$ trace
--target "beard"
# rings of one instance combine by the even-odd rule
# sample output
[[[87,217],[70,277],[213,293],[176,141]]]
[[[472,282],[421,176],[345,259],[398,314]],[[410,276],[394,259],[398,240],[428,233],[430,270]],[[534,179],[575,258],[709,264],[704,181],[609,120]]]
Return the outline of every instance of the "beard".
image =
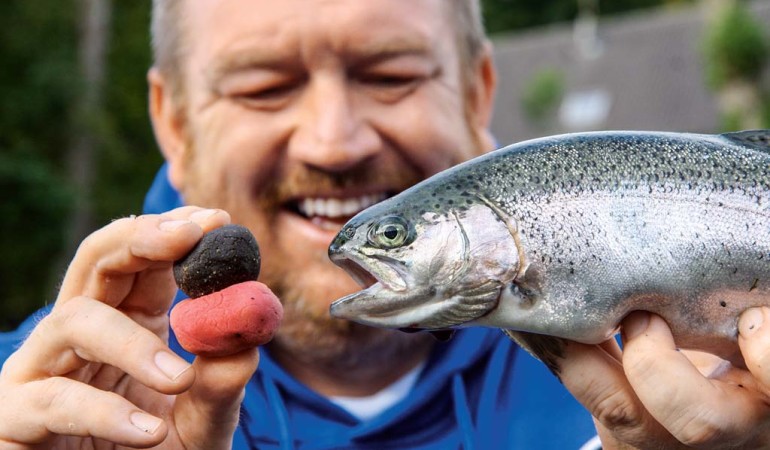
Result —
[[[391,330],[378,329],[331,317],[328,306],[335,300],[353,292],[359,288],[348,275],[329,261],[326,250],[310,252],[296,241],[281,247],[280,231],[275,219],[279,211],[286,211],[298,199],[316,192],[350,192],[365,191],[369,186],[386,187],[396,194],[426,177],[413,165],[395,159],[370,161],[344,172],[333,173],[302,165],[288,167],[279,165],[267,177],[263,174],[250,174],[236,182],[230,181],[239,178],[227,173],[213,173],[198,152],[189,142],[185,170],[186,175],[183,192],[185,203],[211,208],[220,208],[229,212],[234,222],[248,227],[256,236],[262,250],[262,270],[260,281],[267,285],[283,303],[284,318],[275,337],[266,349],[277,359],[290,358],[300,363],[319,366],[336,371],[354,371],[371,370],[396,358],[416,352],[424,354],[434,341],[428,334],[409,334]]]
[[[304,364],[319,365],[330,371],[337,372],[356,372],[372,370],[397,358],[416,352],[423,354],[433,343],[433,339],[427,334],[409,334],[394,330],[380,329],[362,325],[345,320],[332,318],[328,312],[328,308],[319,308],[317,302],[305,301],[302,293],[292,286],[284,286],[278,290],[285,293],[284,312],[284,320],[275,338],[266,348],[279,359],[281,354],[288,354],[295,360]]]

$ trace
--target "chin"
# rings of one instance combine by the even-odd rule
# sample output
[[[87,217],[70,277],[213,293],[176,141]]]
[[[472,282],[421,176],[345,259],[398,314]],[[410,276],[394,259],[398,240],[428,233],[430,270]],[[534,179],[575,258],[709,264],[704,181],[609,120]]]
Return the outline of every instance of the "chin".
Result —
[[[394,330],[375,328],[339,319],[311,320],[294,311],[285,315],[278,333],[269,346],[272,351],[290,355],[292,359],[311,365],[319,364],[329,368],[341,370],[359,370],[363,367],[374,367],[393,358],[402,358],[406,355],[432,345],[432,339],[429,335],[422,333],[409,334]]]

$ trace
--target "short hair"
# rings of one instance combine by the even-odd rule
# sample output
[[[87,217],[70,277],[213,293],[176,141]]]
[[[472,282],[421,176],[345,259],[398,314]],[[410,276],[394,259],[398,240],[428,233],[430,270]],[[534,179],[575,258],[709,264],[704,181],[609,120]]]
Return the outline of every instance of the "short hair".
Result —
[[[181,70],[183,58],[185,54],[185,40],[183,34],[183,25],[184,21],[183,12],[184,0],[152,0],[151,37],[154,65],[167,80],[173,97],[177,99],[182,99],[184,94],[181,79],[182,74]],[[473,70],[474,64],[484,50],[486,39],[482,18],[480,0],[440,0],[449,6],[448,12],[450,20],[454,21],[454,28],[456,32],[456,42],[463,71],[463,82],[467,82],[469,78],[469,71]]]
[[[487,40],[481,10],[480,0],[442,0],[449,5],[448,13],[454,24],[456,43],[460,58],[460,62],[463,67],[471,68],[484,51]]]
[[[154,67],[161,72],[168,82],[173,96],[176,97],[181,94],[181,69],[180,64],[185,50],[183,46],[184,39],[182,35],[183,9],[184,0],[152,0],[152,6],[150,32]]]

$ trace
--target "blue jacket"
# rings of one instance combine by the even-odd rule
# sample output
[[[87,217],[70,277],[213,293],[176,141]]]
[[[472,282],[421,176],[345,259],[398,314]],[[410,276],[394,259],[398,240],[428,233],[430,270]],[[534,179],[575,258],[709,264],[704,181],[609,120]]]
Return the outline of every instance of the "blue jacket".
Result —
[[[438,344],[408,397],[368,422],[362,422],[302,384],[281,368],[263,348],[259,369],[248,385],[242,409],[242,419],[235,437],[234,449],[418,449],[423,450],[470,449],[568,449],[595,448],[599,446],[583,446],[596,435],[591,417],[544,366],[518,347],[498,330],[478,328],[459,330],[450,342]],[[159,213],[181,205],[183,201],[168,183],[164,167],[159,173],[145,201],[145,213]],[[32,316],[17,331],[0,335],[0,362],[4,361],[38,320]],[[172,335],[170,346],[191,361],[192,356],[182,350]]]

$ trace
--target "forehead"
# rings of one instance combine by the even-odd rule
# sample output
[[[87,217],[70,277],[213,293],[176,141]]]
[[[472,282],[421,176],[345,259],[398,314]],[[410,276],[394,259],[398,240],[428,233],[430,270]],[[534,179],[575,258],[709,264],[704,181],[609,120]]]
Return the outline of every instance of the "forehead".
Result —
[[[193,58],[209,59],[231,55],[248,54],[252,57],[308,58],[323,53],[347,54],[396,52],[410,49],[427,52],[442,47],[453,47],[453,31],[449,19],[447,0],[227,0],[198,0],[185,3],[184,19],[188,50]]]

